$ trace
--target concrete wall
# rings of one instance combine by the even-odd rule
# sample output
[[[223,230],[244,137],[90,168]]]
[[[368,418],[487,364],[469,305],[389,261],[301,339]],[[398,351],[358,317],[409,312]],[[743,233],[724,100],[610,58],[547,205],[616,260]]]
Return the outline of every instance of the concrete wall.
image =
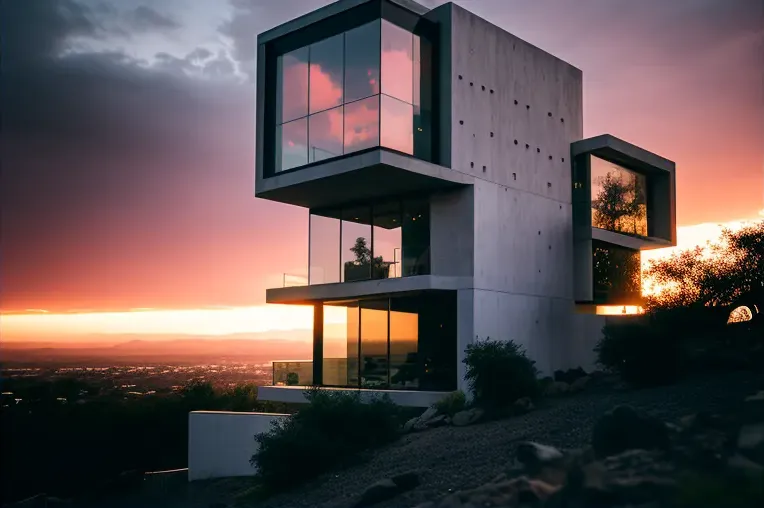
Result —
[[[288,417],[288,415],[278,414],[202,411],[189,412],[188,475],[189,481],[225,477],[254,475],[257,470],[248,462],[257,449],[257,444],[253,438],[256,434],[268,431],[272,422]]]
[[[473,286],[458,291],[458,340],[460,351],[475,338],[511,339],[523,345],[544,373],[579,365],[592,367],[592,349],[604,321],[603,317],[575,314],[573,295],[573,234],[570,144],[583,136],[581,71],[453,4],[446,4],[427,15],[446,24],[441,33],[444,52],[451,52],[448,61],[442,67],[441,92],[451,91],[442,119],[451,121],[445,143],[452,170],[475,176],[474,188],[462,191],[462,199],[440,199],[433,204],[433,212],[449,218],[451,237],[442,233],[436,216],[433,223],[433,268],[438,269],[457,256],[474,259]],[[474,206],[471,216],[461,210],[469,195]],[[471,218],[472,232],[464,222]]]

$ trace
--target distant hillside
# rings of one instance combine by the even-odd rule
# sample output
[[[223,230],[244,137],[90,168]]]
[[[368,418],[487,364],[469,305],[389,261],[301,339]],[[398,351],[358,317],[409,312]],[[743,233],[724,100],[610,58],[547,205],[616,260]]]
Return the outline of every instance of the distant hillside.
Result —
[[[109,363],[210,363],[226,361],[266,362],[281,359],[304,359],[312,357],[312,345],[309,341],[280,338],[278,332],[267,334],[269,338],[257,336],[262,334],[245,334],[231,335],[218,338],[203,338],[191,336],[173,337],[165,337],[152,340],[137,339],[132,336],[119,336],[123,341],[113,344],[114,337],[109,337],[110,345],[97,345],[91,341],[75,343],[11,342],[0,342],[0,361],[4,364],[19,364],[74,363],[91,365]]]

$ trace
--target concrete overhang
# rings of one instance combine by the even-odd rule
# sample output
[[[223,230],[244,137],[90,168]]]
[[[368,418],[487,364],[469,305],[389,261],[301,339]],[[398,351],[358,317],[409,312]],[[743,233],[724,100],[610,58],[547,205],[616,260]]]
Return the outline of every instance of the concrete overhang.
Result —
[[[605,134],[571,143],[571,156],[574,166],[574,173],[580,172],[584,181],[584,188],[574,191],[574,235],[577,240],[597,240],[637,250],[647,250],[676,246],[676,205],[675,162],[611,135]],[[629,235],[592,227],[591,214],[590,156],[594,156],[618,165],[636,173],[644,175],[647,181],[648,205],[648,235],[643,237]]]
[[[405,277],[325,284],[266,289],[266,303],[277,304],[309,304],[326,301],[338,301],[372,296],[379,297],[396,294],[443,290],[455,290],[473,287],[473,281],[471,277],[458,277],[427,275]]]
[[[314,209],[342,205],[350,200],[359,202],[416,192],[433,192],[444,189],[474,184],[474,177],[444,167],[380,148],[358,154],[330,160],[314,165],[264,178],[257,178],[255,193],[256,197]]]
[[[294,32],[302,30],[307,27],[360,6],[374,2],[378,2],[381,0],[339,0],[326,6],[313,11],[259,34],[257,38],[257,44],[262,45]],[[399,6],[413,13],[421,16],[427,13],[430,9],[412,0],[382,0],[382,1]]]
[[[573,157],[587,153],[592,154],[622,165],[629,169],[645,174],[665,172],[673,175],[675,171],[675,163],[670,160],[613,136],[608,134],[598,136],[574,142],[571,146],[571,153]]]

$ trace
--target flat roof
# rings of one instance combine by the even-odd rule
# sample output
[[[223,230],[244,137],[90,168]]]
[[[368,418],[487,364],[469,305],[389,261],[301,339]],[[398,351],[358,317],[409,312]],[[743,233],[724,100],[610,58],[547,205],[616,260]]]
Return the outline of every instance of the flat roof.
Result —
[[[258,35],[257,40],[258,45],[266,43],[303,28],[354,8],[377,0],[339,0],[270,29]],[[422,15],[430,11],[430,9],[412,0],[381,0],[397,5],[418,15]]]

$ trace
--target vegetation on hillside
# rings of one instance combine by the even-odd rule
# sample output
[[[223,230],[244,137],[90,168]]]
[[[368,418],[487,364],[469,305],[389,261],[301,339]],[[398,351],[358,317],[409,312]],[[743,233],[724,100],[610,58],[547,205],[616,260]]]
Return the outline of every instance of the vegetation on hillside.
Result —
[[[401,409],[386,396],[373,399],[365,403],[361,401],[360,393],[311,389],[305,394],[309,402],[291,417],[274,423],[270,431],[255,436],[260,448],[250,461],[257,466],[259,485],[268,493],[288,488],[331,470],[356,462],[361,453],[393,441],[398,437],[403,417]]]
[[[600,364],[607,369],[618,372],[625,380],[638,385],[652,385],[672,382],[688,373],[718,369],[761,368],[764,363],[764,235],[764,220],[733,231],[725,228],[718,241],[703,248],[685,250],[664,259],[653,261],[645,273],[646,280],[657,285],[662,291],[648,297],[644,315],[631,318],[623,318],[604,327],[603,338],[595,349]],[[744,305],[749,320],[737,323],[728,323],[732,311]]]
[[[465,376],[476,403],[489,409],[500,410],[508,407],[518,399],[525,397],[536,398],[539,393],[539,385],[537,381],[538,370],[535,366],[535,362],[527,357],[523,348],[510,340],[506,341],[493,340],[489,339],[479,340],[467,346],[463,362],[467,367]]]

